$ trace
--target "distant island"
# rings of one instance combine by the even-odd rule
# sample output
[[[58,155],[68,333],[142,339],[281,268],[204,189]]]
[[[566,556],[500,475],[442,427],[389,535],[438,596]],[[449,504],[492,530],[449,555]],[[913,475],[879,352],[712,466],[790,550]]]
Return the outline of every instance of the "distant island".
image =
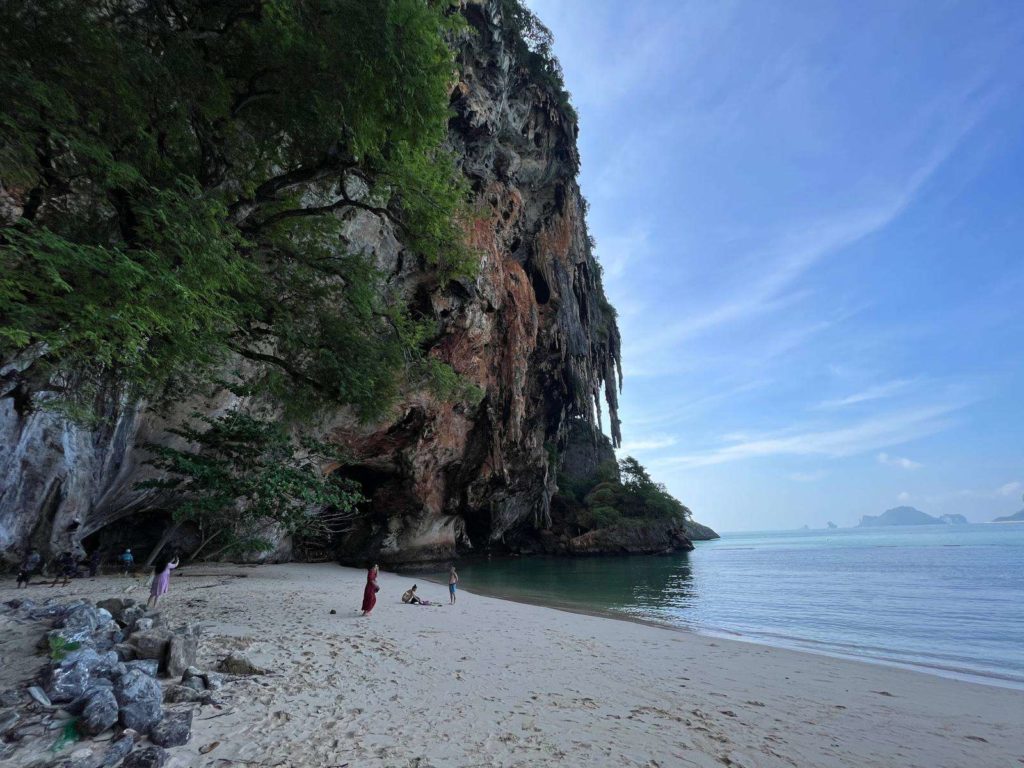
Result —
[[[947,524],[961,525],[968,524],[969,521],[963,515],[957,514],[946,514],[939,516],[939,520]]]
[[[997,517],[992,521],[995,523],[1003,523],[1024,522],[1024,508],[1016,513],[1006,516]]]
[[[858,527],[870,527],[920,525],[960,525],[969,523],[963,515],[957,514],[945,514],[939,517],[935,517],[913,507],[901,506],[885,511],[882,515],[876,516],[866,515],[862,517]]]
[[[839,527],[833,522],[828,520],[827,524],[827,528],[830,529],[836,529]]]

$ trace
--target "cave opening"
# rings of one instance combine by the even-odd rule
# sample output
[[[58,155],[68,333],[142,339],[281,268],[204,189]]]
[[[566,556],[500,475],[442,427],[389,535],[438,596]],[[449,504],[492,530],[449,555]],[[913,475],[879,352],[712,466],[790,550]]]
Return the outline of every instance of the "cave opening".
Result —
[[[118,555],[129,547],[132,551],[137,567],[141,566],[159,553],[158,549],[166,554],[176,553],[187,557],[199,545],[200,537],[195,524],[187,523],[175,526],[171,512],[163,510],[152,510],[137,513],[112,521],[83,537],[81,544],[87,554],[99,550],[101,559],[101,570],[116,570]]]
[[[365,500],[358,505],[355,517],[346,521],[324,541],[318,543],[325,552],[329,551],[344,564],[365,566],[364,560],[372,555],[386,534],[388,517],[400,515],[410,508],[411,498],[402,475],[394,469],[361,464],[340,467],[337,472],[340,476],[358,483],[360,492]],[[304,558],[308,556],[309,542],[301,541],[296,554]]]
[[[530,262],[527,266],[532,286],[535,294],[536,300],[539,305],[545,305],[550,301],[551,295],[551,291],[547,281],[542,273]]]
[[[489,509],[483,508],[481,509],[467,510],[463,517],[465,526],[465,533],[474,551],[485,551],[490,547],[491,529],[491,518]]]

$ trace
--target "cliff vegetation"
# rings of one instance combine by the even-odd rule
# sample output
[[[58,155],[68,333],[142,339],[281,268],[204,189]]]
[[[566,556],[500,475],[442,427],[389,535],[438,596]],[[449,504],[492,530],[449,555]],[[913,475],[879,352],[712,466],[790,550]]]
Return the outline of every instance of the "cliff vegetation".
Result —
[[[0,121],[0,549],[9,555],[32,544],[45,551],[173,547],[187,553],[319,557],[412,564],[481,549],[528,547],[552,531],[686,516],[637,465],[559,495],[559,475],[577,424],[596,446],[606,417],[612,444],[619,444],[620,338],[585,222],[587,205],[578,187],[577,123],[545,25],[516,0],[174,0],[13,0],[1,4]],[[566,519],[559,496],[577,503]]]

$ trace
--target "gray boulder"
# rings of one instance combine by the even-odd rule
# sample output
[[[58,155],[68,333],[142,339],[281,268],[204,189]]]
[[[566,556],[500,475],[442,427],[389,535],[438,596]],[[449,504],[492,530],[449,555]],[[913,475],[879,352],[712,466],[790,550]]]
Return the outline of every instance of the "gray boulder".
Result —
[[[43,690],[37,686],[31,686],[27,688],[27,692],[32,699],[42,706],[47,707],[52,707],[52,702]]]
[[[68,667],[58,667],[52,670],[47,688],[48,697],[53,702],[71,702],[81,697],[88,688],[92,678],[88,666],[84,664],[75,664]]]
[[[144,606],[134,605],[127,606],[123,609],[119,623],[123,626],[130,628],[133,627],[136,621],[144,616],[146,611]]]
[[[147,631],[133,634],[129,641],[135,649],[137,658],[142,659],[154,659],[161,663],[165,657],[172,635],[170,631],[158,628]]]
[[[130,731],[126,731],[122,737],[113,742],[104,754],[101,764],[102,768],[110,768],[126,757],[133,750],[135,743],[134,734]]]
[[[231,674],[240,675],[251,675],[266,674],[266,670],[260,667],[254,663],[243,654],[237,652],[233,652],[219,662],[219,667],[221,671]]]
[[[215,672],[206,672],[203,676],[206,683],[206,689],[213,691],[218,690],[222,688],[224,683],[223,675]]]
[[[154,621],[150,618],[144,617],[137,619],[132,627],[132,632],[146,632],[154,628]]]
[[[200,670],[193,666],[189,666],[185,671],[182,676],[180,684],[184,687],[199,691],[206,690],[207,684],[203,674]]]
[[[190,666],[185,671],[181,679],[181,685],[185,687],[198,691],[210,690],[211,691],[218,690],[223,687],[223,675],[215,672],[203,672],[194,666]]]
[[[159,662],[155,659],[142,659],[124,662],[126,670],[137,669],[152,677],[156,677],[159,670]]]
[[[198,637],[193,627],[189,627],[185,633],[175,634],[169,642],[165,663],[167,676],[176,678],[181,676],[195,661],[198,650]]]
[[[120,660],[125,662],[136,659],[136,651],[134,646],[125,642],[120,642],[114,645],[113,649],[117,654]]]
[[[88,735],[96,736],[112,726],[117,722],[119,714],[118,703],[111,688],[100,687],[96,689],[86,704],[77,725],[80,731]]]
[[[90,674],[96,677],[104,677],[109,678],[114,676],[118,670],[118,666],[120,662],[116,652],[110,651],[99,653],[93,648],[86,647],[69,652],[60,662],[60,667],[65,668],[77,665],[83,666],[89,670]]]
[[[84,693],[78,698],[70,703],[63,706],[64,710],[73,715],[80,715],[91,698],[101,690],[112,690],[113,684],[110,680],[103,678],[96,678],[90,684]]]
[[[72,606],[57,623],[57,626],[64,629],[93,631],[101,627],[104,623],[101,618],[96,608],[87,604],[80,604]]]
[[[162,716],[161,704],[163,695],[161,688],[157,680],[138,669],[131,669],[115,682],[114,694],[120,707],[120,721],[122,725],[144,734],[149,732],[152,726],[159,722]]]
[[[122,619],[126,604],[125,599],[114,597],[99,601],[96,604],[97,608],[104,609],[110,613],[114,620],[119,623],[123,623]]]
[[[160,747],[156,746],[152,746],[130,753],[125,759],[121,768],[162,768],[168,759],[168,755],[166,751]]]
[[[152,728],[149,738],[156,745],[167,748],[184,745],[190,739],[193,714],[191,709],[186,711],[166,713],[162,720]]]

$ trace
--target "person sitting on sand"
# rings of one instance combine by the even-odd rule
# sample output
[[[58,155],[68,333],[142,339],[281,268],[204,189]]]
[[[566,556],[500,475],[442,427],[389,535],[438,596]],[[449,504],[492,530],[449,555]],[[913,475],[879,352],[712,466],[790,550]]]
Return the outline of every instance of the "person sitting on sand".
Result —
[[[450,569],[449,580],[450,604],[455,604],[456,600],[456,592],[459,579],[455,568],[453,565]]]
[[[408,604],[421,604],[422,602],[416,594],[417,586],[415,583],[413,586],[402,595],[402,602]]]
[[[154,568],[154,576],[151,588],[151,594],[147,605],[156,608],[160,598],[169,591],[169,587],[170,571],[178,567],[179,561],[177,557],[172,560],[159,560]]]
[[[374,608],[376,601],[376,593],[380,591],[377,584],[378,566],[375,564],[368,569],[366,586],[364,588],[364,594],[361,608],[363,616],[368,616]]]

